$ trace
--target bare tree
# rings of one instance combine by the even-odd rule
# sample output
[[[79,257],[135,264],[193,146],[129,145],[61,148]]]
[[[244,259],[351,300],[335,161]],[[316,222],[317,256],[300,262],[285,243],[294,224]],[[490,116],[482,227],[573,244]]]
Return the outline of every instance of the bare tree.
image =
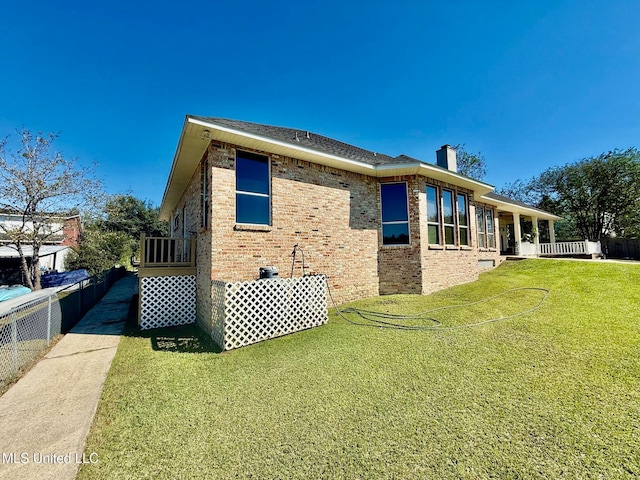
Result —
[[[74,160],[70,160],[54,149],[53,143],[58,138],[58,134],[40,132],[34,135],[27,129],[18,130],[19,138],[18,147],[15,152],[9,150],[6,139],[0,143],[0,209],[15,216],[18,220],[15,225],[0,226],[0,232],[18,252],[26,285],[33,290],[40,290],[40,248],[48,241],[62,233],[64,218],[78,213],[96,204],[101,195],[101,183],[93,175],[93,169],[79,168]],[[25,253],[26,245],[32,249],[30,264]]]

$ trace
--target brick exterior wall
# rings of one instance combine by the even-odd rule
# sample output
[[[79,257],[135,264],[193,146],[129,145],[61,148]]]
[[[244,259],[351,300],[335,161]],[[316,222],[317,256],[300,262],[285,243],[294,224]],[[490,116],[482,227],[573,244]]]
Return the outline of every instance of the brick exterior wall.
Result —
[[[420,176],[391,177],[379,179],[263,152],[256,152],[270,157],[271,179],[271,226],[235,225],[235,145],[216,145],[212,143],[202,158],[208,162],[207,175],[210,195],[208,225],[202,227],[201,169],[196,169],[184,194],[173,213],[172,224],[174,235],[181,236],[183,231],[198,232],[197,247],[197,279],[198,323],[210,330],[212,281],[246,281],[258,278],[259,267],[276,266],[281,277],[290,276],[293,245],[298,244],[305,254],[306,273],[322,273],[328,276],[334,298],[339,303],[382,294],[407,293],[424,294],[478,279],[478,258],[499,258],[499,250],[478,252],[476,218],[472,192]],[[434,247],[428,245],[425,189],[428,184],[467,194],[470,245],[466,247]],[[380,202],[380,182],[407,182],[409,204],[410,246],[382,246]],[[302,258],[299,253],[294,271],[295,277],[302,274]],[[495,217],[496,242],[498,238],[498,221]],[[253,151],[243,147],[237,147],[244,151]]]
[[[378,227],[379,233],[378,237],[380,262],[379,274],[380,294],[410,293],[417,294],[422,294],[422,272],[421,245],[422,231],[420,227],[420,197],[415,195],[415,190],[419,189],[419,179],[414,176],[402,176],[381,178],[379,183],[403,182],[407,183],[408,190],[410,245],[387,246],[383,245],[381,228]],[[379,192],[375,200],[379,201]]]
[[[418,186],[419,193],[420,227],[423,239],[421,252],[422,274],[422,294],[428,294],[446,288],[476,280],[478,276],[478,255],[475,224],[475,211],[472,192],[450,184],[427,178],[421,177]],[[456,238],[456,245],[443,245],[437,246],[429,245],[427,233],[427,206],[426,189],[427,185],[437,187],[440,196],[442,189],[452,190],[455,196],[459,193],[466,195],[469,220],[469,246],[460,245]],[[441,224],[440,239],[443,244],[444,233]]]

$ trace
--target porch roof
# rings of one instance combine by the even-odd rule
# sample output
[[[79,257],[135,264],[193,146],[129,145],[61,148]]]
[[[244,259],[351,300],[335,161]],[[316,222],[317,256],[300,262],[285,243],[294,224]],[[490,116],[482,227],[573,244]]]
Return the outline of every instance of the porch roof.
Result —
[[[548,220],[562,220],[562,217],[555,215],[551,213],[512,199],[491,192],[483,195],[479,198],[483,202],[495,206],[498,211],[513,213],[517,213],[521,215],[536,217],[539,219]]]
[[[486,194],[493,190],[493,186],[432,164],[403,155],[393,157],[359,148],[327,137],[306,131],[219,118],[187,115],[182,130],[161,206],[160,219],[168,220],[174,207],[180,199],[211,140],[235,144],[256,150],[295,158],[327,166],[375,177],[389,177],[403,175],[422,175],[471,190],[478,196]]]

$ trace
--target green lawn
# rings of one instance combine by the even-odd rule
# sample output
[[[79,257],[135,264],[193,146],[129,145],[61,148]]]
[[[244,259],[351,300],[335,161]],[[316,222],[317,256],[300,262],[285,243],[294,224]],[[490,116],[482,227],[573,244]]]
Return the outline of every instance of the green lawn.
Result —
[[[418,312],[440,306],[473,302],[516,287],[537,287],[551,290],[541,307],[532,313],[476,327],[442,331],[385,329],[351,325],[333,313],[325,326],[221,354],[192,327],[140,333],[133,332],[120,343],[85,451],[99,453],[99,464],[82,466],[79,478],[250,478],[262,479],[315,478],[412,478],[615,479],[640,477],[640,266],[549,260],[510,261],[474,282],[428,296],[389,296],[353,303],[361,308],[400,313]],[[514,314],[537,306],[543,292],[516,291],[476,305],[432,313],[447,327]]]

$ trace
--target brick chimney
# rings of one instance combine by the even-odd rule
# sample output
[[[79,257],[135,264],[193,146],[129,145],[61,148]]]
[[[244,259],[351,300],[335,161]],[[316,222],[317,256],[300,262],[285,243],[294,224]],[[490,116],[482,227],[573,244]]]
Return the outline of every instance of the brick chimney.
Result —
[[[456,151],[450,145],[446,144],[436,151],[437,165],[453,172],[457,172]]]

